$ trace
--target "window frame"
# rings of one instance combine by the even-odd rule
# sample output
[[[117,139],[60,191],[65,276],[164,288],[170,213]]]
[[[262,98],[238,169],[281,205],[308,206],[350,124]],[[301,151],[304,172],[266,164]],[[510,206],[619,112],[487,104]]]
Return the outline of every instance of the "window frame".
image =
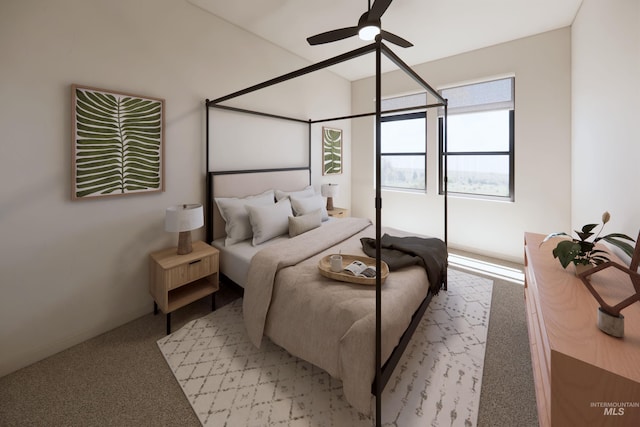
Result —
[[[381,116],[381,123],[388,122],[420,119],[424,120],[424,152],[380,152],[381,161],[385,156],[394,157],[417,156],[422,156],[424,160],[424,188],[415,188],[395,186],[381,185],[382,190],[395,191],[407,191],[412,192],[427,193],[427,155],[428,151],[427,136],[428,124],[426,111],[420,111],[416,112],[412,112],[399,114],[392,114]]]
[[[447,186],[447,194],[459,197],[514,202],[515,200],[515,103],[513,108],[490,108],[482,111],[493,111],[508,110],[508,124],[509,128],[508,133],[508,151],[469,151],[447,152],[446,157],[465,156],[508,156],[509,174],[508,196],[503,196],[451,191]],[[444,195],[444,176],[445,164],[444,141],[444,117],[438,116],[439,178],[439,195]],[[511,77],[512,83],[515,87],[515,79]],[[488,80],[479,84],[494,81]],[[448,117],[453,114],[449,110]],[[460,114],[467,114],[467,112],[457,113]]]

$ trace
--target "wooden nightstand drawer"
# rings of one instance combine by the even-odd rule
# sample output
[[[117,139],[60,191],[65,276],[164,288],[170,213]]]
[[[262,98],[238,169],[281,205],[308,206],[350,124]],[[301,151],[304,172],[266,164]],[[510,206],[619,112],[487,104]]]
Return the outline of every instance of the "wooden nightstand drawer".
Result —
[[[196,300],[215,293],[219,288],[219,251],[201,241],[195,241],[193,245],[193,251],[188,254],[178,255],[177,248],[169,248],[149,254],[149,291],[154,300],[154,314],[158,307],[167,315],[167,334],[170,330],[170,313],[175,310]],[[212,296],[212,310],[216,300]]]
[[[218,254],[214,254],[209,256],[203,257],[175,267],[165,272],[165,281],[166,289],[170,290],[204,277],[208,276],[218,271]]]

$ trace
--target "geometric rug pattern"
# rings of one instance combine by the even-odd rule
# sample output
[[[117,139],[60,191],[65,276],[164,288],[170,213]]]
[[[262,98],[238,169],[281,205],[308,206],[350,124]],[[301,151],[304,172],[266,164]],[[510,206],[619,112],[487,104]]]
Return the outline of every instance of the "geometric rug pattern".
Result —
[[[249,342],[242,318],[242,300],[237,300],[191,323],[157,341],[159,348],[203,426],[314,426],[375,426],[374,417],[358,413],[346,401],[342,393],[342,383],[314,365],[292,356],[265,337],[259,350]],[[382,401],[382,425],[406,427],[441,426],[476,426],[493,281],[449,268],[447,289],[434,297],[383,392]]]

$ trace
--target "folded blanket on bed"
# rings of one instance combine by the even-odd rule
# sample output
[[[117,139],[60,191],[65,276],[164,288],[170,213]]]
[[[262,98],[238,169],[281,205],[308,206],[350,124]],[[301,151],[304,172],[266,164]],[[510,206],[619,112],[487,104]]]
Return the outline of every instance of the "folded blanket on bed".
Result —
[[[445,244],[441,239],[433,238],[425,238],[413,236],[403,237],[391,236],[385,233],[381,238],[381,259],[389,266],[390,272],[411,265],[420,265],[425,269],[430,283],[430,287],[434,295],[438,293],[446,277],[447,261],[447,249]],[[363,247],[363,251],[370,257],[376,257],[376,240],[372,238],[362,238],[361,241]]]

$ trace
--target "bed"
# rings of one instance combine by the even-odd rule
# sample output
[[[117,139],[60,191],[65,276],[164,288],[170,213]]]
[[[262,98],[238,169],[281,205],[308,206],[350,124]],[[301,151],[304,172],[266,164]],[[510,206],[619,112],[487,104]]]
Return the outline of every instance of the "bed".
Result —
[[[217,225],[212,244],[220,250],[220,272],[229,280],[244,288],[243,314],[251,342],[259,348],[264,335],[295,356],[312,363],[342,381],[345,399],[361,413],[371,413],[372,384],[376,381],[375,347],[376,287],[335,281],[320,275],[317,264],[324,256],[335,253],[365,256],[361,238],[375,239],[376,230],[370,220],[362,218],[331,219],[318,212],[316,226],[293,237],[280,232],[274,237],[254,245],[254,236],[248,237],[232,225],[240,219],[231,217],[238,203],[255,203],[252,212],[276,212],[278,200],[274,193],[284,194],[295,202],[305,201],[307,211],[289,211],[290,215],[299,214],[298,220],[311,215],[312,199],[324,204],[324,199],[306,184],[307,177],[305,171],[277,171],[266,174],[249,172],[218,175],[214,180],[214,221]],[[425,268],[415,265],[391,273],[383,285],[381,358],[383,363],[387,363],[422,304],[440,289],[443,278],[429,281]],[[297,191],[263,190],[279,182],[284,182]],[[384,232],[391,236],[404,237],[412,234],[385,227]],[[446,247],[440,261],[446,270]],[[302,193],[307,196],[295,197]]]
[[[383,229],[380,165],[381,130],[381,58],[383,54],[420,85],[436,102],[410,109],[442,108],[443,114],[445,153],[446,143],[447,102],[385,45],[379,36],[372,44],[213,100],[206,99],[207,161],[205,220],[207,240],[221,249],[221,273],[244,286],[243,310],[248,333],[253,343],[259,345],[264,335],[291,353],[320,367],[333,376],[342,380],[345,397],[356,409],[364,413],[371,413],[371,396],[375,395],[375,418],[378,425],[381,418],[381,398],[382,391],[433,296],[441,287],[446,289],[446,251],[447,229],[446,155],[444,159],[444,249],[441,280],[429,282],[427,274],[422,267],[412,266],[390,274],[384,285],[378,276],[374,288],[333,281],[321,276],[317,268],[318,261],[326,254],[341,252],[357,255],[363,253],[360,239],[366,237],[374,241],[375,266],[381,270],[383,232],[401,237],[407,234],[398,230]],[[369,53],[376,54],[376,111],[356,117],[375,116],[376,157],[375,198],[376,215],[375,219],[350,218],[331,221],[292,238],[277,238],[262,250],[247,253],[245,248],[234,251],[233,244],[220,245],[222,230],[228,231],[214,200],[218,198],[240,198],[275,189],[296,192],[311,184],[311,126],[316,123],[352,118],[357,116],[312,120],[285,117],[228,105],[227,101]],[[217,171],[210,168],[211,149],[209,113],[211,109],[227,110],[280,120],[295,121],[309,126],[309,160],[305,166],[245,170]],[[237,269],[247,255],[251,261],[246,274]],[[383,113],[407,111],[400,109]]]
[[[345,218],[325,225],[326,230],[317,229],[296,237],[289,242],[281,242],[257,254],[250,269],[244,300],[245,323],[253,343],[258,345],[263,334],[292,354],[316,365],[342,381],[345,399],[357,410],[367,414],[371,412],[371,386],[375,377],[375,290],[370,286],[335,281],[319,275],[317,265],[323,256],[333,253],[363,255],[360,237],[375,237],[375,229],[368,220],[357,218]],[[412,315],[429,292],[429,282],[424,270],[416,265],[389,274],[382,289],[382,362],[386,362],[410,323]],[[271,277],[272,272],[276,273],[272,287],[263,277]]]

